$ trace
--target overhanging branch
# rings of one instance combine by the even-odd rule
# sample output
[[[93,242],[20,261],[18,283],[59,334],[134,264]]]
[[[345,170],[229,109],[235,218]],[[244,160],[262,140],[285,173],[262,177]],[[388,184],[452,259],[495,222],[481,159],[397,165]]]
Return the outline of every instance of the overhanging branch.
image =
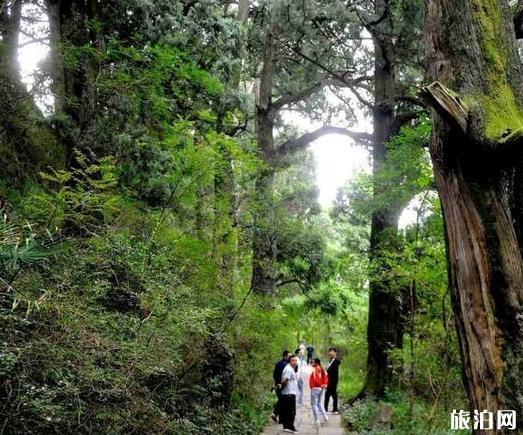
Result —
[[[273,114],[280,110],[285,106],[291,105],[302,101],[319,91],[326,85],[327,80],[323,79],[324,80],[320,80],[312,85],[299,91],[294,94],[287,95],[280,98],[271,104],[271,108],[270,109]]]
[[[350,137],[356,142],[366,146],[371,144],[373,138],[371,134],[364,132],[355,132],[342,127],[328,126],[323,126],[313,131],[306,133],[295,139],[290,139],[284,142],[281,146],[276,149],[275,153],[277,158],[274,160],[277,162],[281,161],[285,156],[293,154],[307,147],[313,141],[323,136],[330,134],[338,134]]]
[[[330,73],[311,85],[295,93],[284,96],[272,103],[270,109],[273,115],[284,107],[301,102],[322,89],[327,86],[333,86],[343,88],[349,88],[353,93],[357,94],[358,99],[364,103],[362,104],[370,104],[363,99],[357,92],[355,89],[358,86],[366,87],[362,84],[367,81],[371,81],[373,78],[369,76],[362,76],[354,78],[348,78],[346,73],[335,73],[336,77],[331,77],[332,73]]]

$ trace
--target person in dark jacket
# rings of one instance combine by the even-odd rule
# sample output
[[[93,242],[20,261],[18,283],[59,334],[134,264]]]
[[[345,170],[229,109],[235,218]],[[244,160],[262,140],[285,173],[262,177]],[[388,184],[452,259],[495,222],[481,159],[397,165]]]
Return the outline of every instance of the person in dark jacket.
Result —
[[[314,351],[314,347],[311,342],[307,348],[307,364],[310,365],[312,364],[313,360]]]
[[[338,404],[337,389],[339,378],[339,368],[341,361],[337,357],[337,352],[336,348],[332,347],[329,350],[329,354],[330,360],[327,365],[328,383],[325,395],[324,403],[324,407],[327,412],[330,399],[332,396],[333,402],[333,412],[336,413],[338,412]]]
[[[280,413],[281,407],[281,388],[282,374],[284,369],[289,362],[289,358],[290,354],[286,349],[282,354],[282,359],[278,361],[275,365],[273,372],[274,389],[276,393],[277,397],[277,401],[275,405],[272,413],[271,418],[274,422],[278,422],[278,417]]]

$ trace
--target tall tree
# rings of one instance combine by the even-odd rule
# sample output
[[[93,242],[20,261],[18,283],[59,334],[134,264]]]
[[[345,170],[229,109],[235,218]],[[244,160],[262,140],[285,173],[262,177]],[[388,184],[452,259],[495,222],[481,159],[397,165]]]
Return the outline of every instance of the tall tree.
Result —
[[[389,141],[398,134],[402,126],[414,120],[420,115],[419,102],[409,96],[415,83],[416,74],[420,75],[417,62],[419,47],[417,40],[419,33],[420,7],[417,1],[402,2],[379,0],[370,5],[374,7],[373,14],[365,16],[365,9],[359,16],[364,27],[371,35],[374,49],[373,68],[374,85],[372,95],[373,101],[368,104],[373,120],[372,165],[374,198],[380,198],[390,187],[397,188],[401,185],[402,179],[383,181],[382,172],[387,162]],[[372,215],[369,253],[371,264],[371,273],[369,285],[369,313],[367,333],[368,349],[367,377],[363,395],[367,392],[380,396],[392,379],[392,368],[388,352],[395,348],[401,348],[403,343],[404,315],[404,290],[388,269],[387,257],[397,249],[398,223],[401,213],[411,198],[400,197],[388,202],[378,201]]]
[[[416,98],[413,90],[422,77],[420,59],[421,5],[418,0],[403,1],[385,0],[362,2],[358,1],[340,2],[327,0],[317,4],[316,9],[321,12],[312,13],[309,17],[308,26],[302,24],[297,41],[306,40],[306,44],[297,42],[291,46],[291,50],[326,74],[323,84],[328,86],[346,103],[345,110],[350,117],[357,105],[373,118],[372,150],[375,198],[381,197],[391,186],[390,179],[385,185],[379,175],[385,165],[389,140],[399,133],[401,127],[420,116],[422,103]],[[389,357],[390,350],[401,346],[403,334],[403,290],[387,270],[387,256],[395,247],[400,214],[409,201],[402,199],[379,204],[373,212],[369,254],[373,267],[370,280],[370,290],[368,336],[368,373],[366,385],[361,394],[368,392],[381,396],[390,380],[392,372]],[[361,41],[372,40],[374,52],[368,55],[366,47]],[[357,57],[352,56],[356,48],[364,55]],[[399,177],[393,184],[397,188],[401,182]],[[352,99],[345,98],[352,93]]]
[[[508,2],[484,0],[426,0],[425,37],[428,79],[438,81],[426,88],[426,95],[434,109],[434,133],[430,146],[436,181],[443,208],[448,249],[449,278],[463,362],[463,378],[472,409],[495,411],[502,409],[523,410],[523,264],[521,250],[516,234],[516,227],[522,223],[512,218],[509,205],[511,197],[521,194],[522,186],[509,183],[514,169],[521,165],[523,110],[522,74]],[[518,424],[521,428],[523,417],[519,411]],[[480,433],[498,433],[493,430]]]
[[[52,0],[46,0],[50,25],[51,64],[52,86],[54,94],[56,119],[61,121],[57,131],[65,152],[65,162],[68,166],[74,163],[74,150],[90,147],[94,148],[94,120],[97,112],[95,81],[100,69],[100,53],[96,52],[102,48],[104,39],[100,31],[101,24],[99,14],[101,6],[97,0],[76,0],[72,1]]]
[[[17,0],[9,2],[2,2],[0,9],[0,99],[2,103],[0,114],[0,171],[12,183],[20,187],[24,180],[34,175],[44,166],[57,164],[60,156],[56,148],[54,134],[21,79],[20,66],[18,61],[19,47],[19,37],[21,28],[23,4],[22,0]]]
[[[283,110],[307,101],[314,95],[319,95],[325,86],[336,83],[340,86],[350,86],[364,81],[367,77],[357,77],[354,70],[344,67],[342,72],[338,73],[337,65],[330,70],[322,65],[323,57],[332,58],[333,54],[331,44],[326,49],[320,41],[326,41],[326,35],[322,33],[309,33],[305,39],[304,34],[317,12],[312,4],[301,4],[302,9],[291,10],[285,1],[270,3],[262,3],[257,11],[254,29],[258,34],[258,45],[255,51],[259,67],[256,101],[256,131],[260,156],[265,165],[260,172],[256,182],[256,204],[254,209],[253,268],[251,287],[255,293],[275,295],[278,278],[275,263],[278,253],[277,240],[274,229],[276,224],[272,198],[273,190],[274,172],[278,167],[285,165],[288,157],[303,149],[315,140],[324,135],[335,133],[346,135],[357,141],[368,143],[370,138],[369,134],[351,131],[345,128],[326,125],[300,136],[275,140],[275,127],[282,125],[281,114]],[[315,53],[310,56],[304,53],[309,52]],[[312,59],[319,56],[320,61]]]

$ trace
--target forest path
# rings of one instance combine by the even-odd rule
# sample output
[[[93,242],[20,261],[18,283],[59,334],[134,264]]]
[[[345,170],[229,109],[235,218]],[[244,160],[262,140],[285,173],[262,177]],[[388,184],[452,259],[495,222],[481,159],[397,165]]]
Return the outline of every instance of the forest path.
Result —
[[[299,434],[308,435],[342,435],[346,433],[343,428],[340,415],[328,414],[330,420],[319,428],[314,425],[310,396],[310,389],[308,385],[308,378],[312,370],[311,366],[307,366],[304,370],[306,377],[305,381],[304,400],[304,405],[297,407],[295,425],[299,432]],[[262,435],[282,435],[287,433],[283,431],[282,426],[271,421],[262,433]]]

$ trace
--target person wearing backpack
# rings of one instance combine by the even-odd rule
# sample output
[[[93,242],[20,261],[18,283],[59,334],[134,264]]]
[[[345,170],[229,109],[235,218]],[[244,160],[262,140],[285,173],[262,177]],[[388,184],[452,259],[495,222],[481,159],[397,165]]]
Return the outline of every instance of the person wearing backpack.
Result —
[[[328,377],[327,373],[322,366],[320,358],[314,358],[312,362],[313,371],[312,372],[309,379],[309,384],[311,391],[311,402],[314,420],[316,425],[320,426],[320,413],[326,423],[328,421],[328,417],[322,401],[322,394],[328,383]]]

